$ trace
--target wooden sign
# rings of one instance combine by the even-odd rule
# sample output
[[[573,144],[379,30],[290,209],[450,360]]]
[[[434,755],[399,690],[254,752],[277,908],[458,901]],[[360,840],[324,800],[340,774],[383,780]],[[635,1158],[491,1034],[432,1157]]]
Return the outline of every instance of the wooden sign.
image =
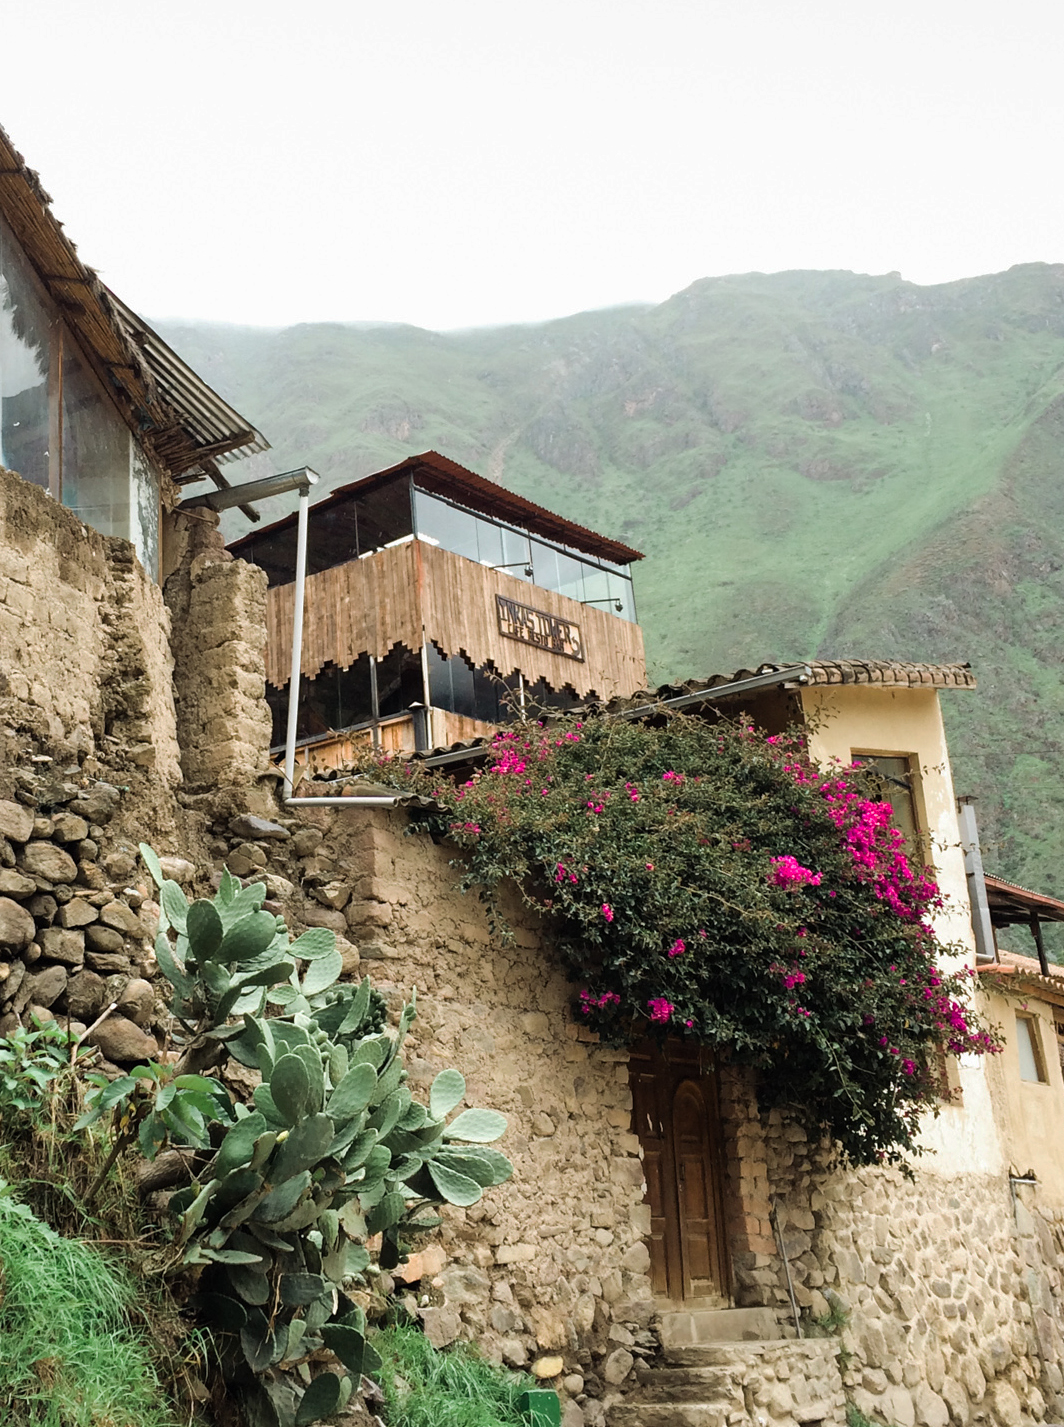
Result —
[[[515,601],[500,594],[496,594],[498,628],[500,635],[582,663],[585,658],[581,630],[577,624]]]

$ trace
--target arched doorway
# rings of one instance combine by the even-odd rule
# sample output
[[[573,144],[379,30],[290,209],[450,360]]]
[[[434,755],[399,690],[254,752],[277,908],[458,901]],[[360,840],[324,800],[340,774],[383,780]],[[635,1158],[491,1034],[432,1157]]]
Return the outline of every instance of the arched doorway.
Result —
[[[650,1271],[654,1296],[672,1303],[697,1299],[719,1307],[730,1304],[730,1281],[723,1216],[719,1110],[715,1068],[704,1051],[682,1042],[667,1042],[664,1049],[648,1041],[633,1047],[628,1065],[633,1096],[633,1128],[643,1148],[648,1204],[651,1210]]]

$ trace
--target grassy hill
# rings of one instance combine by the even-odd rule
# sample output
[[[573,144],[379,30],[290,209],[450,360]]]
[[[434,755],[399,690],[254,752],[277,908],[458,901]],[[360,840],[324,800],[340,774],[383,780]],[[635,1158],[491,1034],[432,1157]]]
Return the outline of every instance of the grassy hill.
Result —
[[[661,305],[584,313],[542,325],[439,334],[412,328],[317,324],[274,331],[169,323],[162,330],[182,354],[267,433],[274,445],[271,469],[310,463],[334,486],[430,446],[591,527],[624,539],[648,555],[637,569],[636,593],[655,678],[685,677],[778,658],[839,655],[972,660],[981,691],[944,698],[959,790],[978,794],[988,863],[1006,876],[1064,894],[1064,740],[1064,267],[1035,264],[935,288],[844,272],[798,272],[701,280]]]

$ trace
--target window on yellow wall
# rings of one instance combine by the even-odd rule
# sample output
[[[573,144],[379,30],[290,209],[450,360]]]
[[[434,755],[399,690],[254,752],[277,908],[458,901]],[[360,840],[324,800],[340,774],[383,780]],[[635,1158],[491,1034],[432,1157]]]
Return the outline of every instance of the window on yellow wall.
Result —
[[[1016,1015],[1016,1036],[1020,1075],[1021,1080],[1036,1083],[1045,1083],[1047,1079],[1044,1062],[1041,1051],[1041,1042],[1037,1020],[1030,1016]]]
[[[851,757],[870,772],[879,785],[881,799],[891,804],[895,824],[905,837],[907,852],[921,861],[925,860],[924,851],[926,842],[917,811],[916,786],[917,775],[913,759],[907,754],[881,754],[852,750]]]

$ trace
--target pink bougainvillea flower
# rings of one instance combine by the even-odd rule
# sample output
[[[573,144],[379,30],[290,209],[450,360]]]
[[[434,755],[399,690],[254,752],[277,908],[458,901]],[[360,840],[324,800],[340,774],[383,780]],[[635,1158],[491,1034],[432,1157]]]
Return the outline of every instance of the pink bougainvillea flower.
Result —
[[[614,912],[609,904],[603,903],[601,906],[601,913],[607,923],[611,923],[614,919]]]
[[[669,1021],[675,1008],[665,997],[651,998],[648,1002],[649,1017],[652,1023],[662,1024]]]
[[[772,885],[787,888],[803,886],[820,886],[823,874],[816,873],[798,863],[791,854],[771,859],[772,871],[769,876],[769,880]]]

